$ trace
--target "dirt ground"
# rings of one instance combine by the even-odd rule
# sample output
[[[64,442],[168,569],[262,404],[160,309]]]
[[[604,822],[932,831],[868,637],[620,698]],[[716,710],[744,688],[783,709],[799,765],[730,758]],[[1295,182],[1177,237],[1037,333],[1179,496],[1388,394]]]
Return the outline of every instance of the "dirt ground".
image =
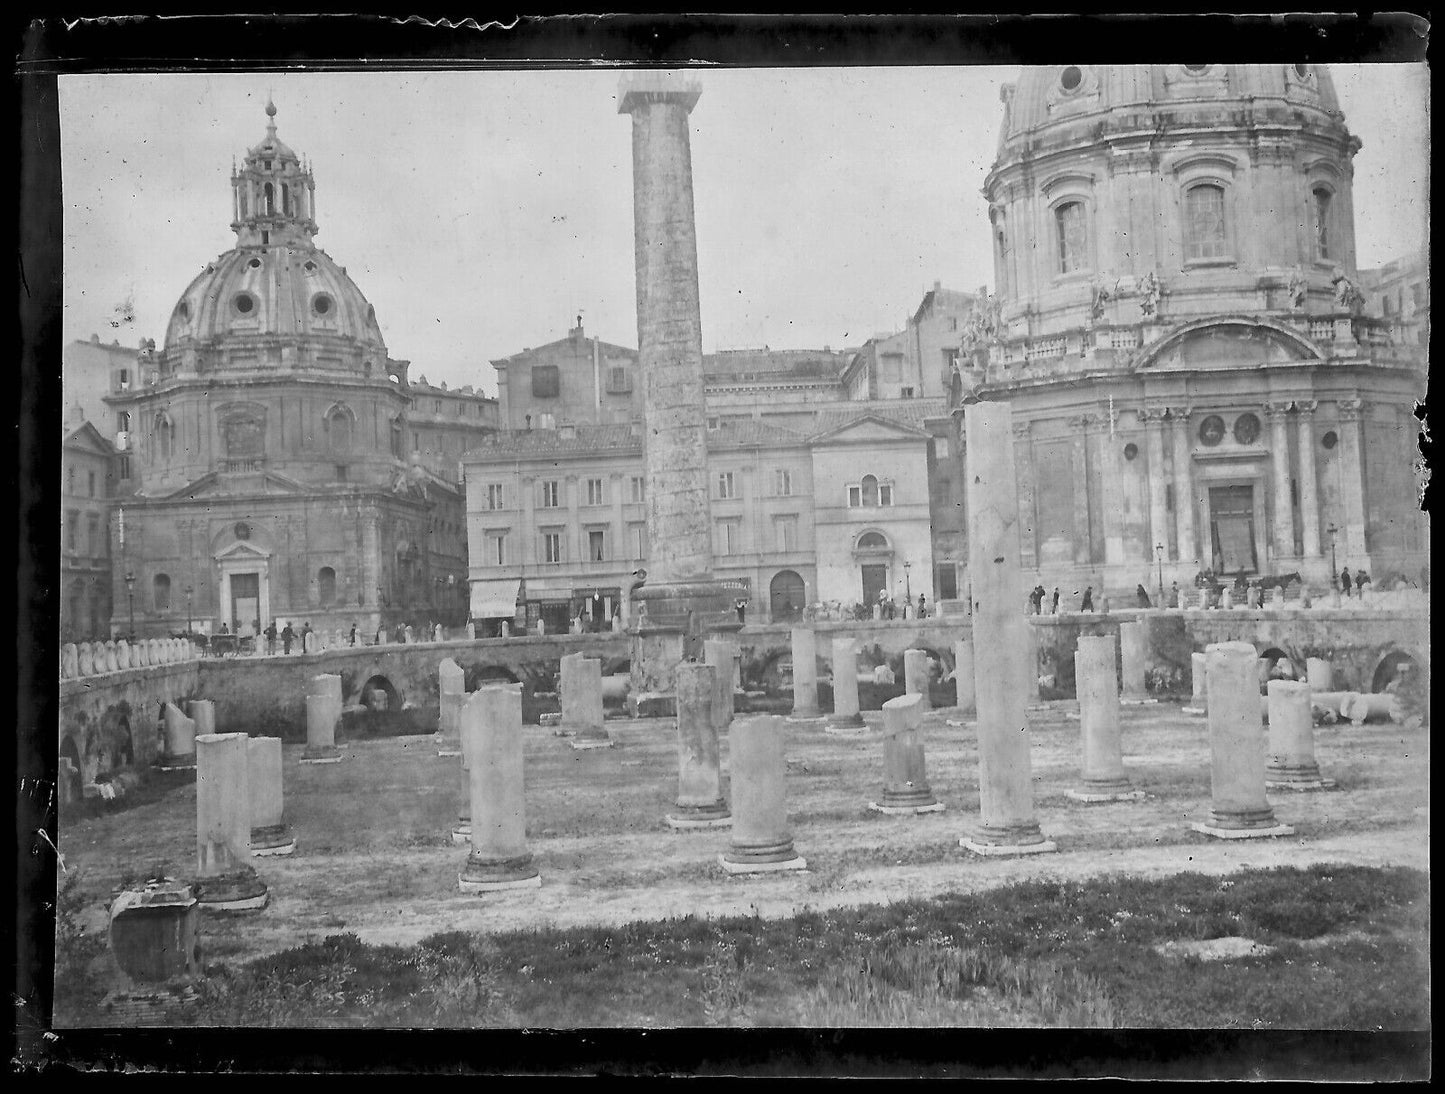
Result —
[[[957,844],[978,822],[977,746],[973,726],[950,727],[939,710],[925,720],[928,779],[947,811],[914,817],[887,817],[867,810],[882,790],[882,744],[825,735],[820,726],[786,725],[791,830],[808,871],[743,877],[726,876],[716,859],[728,843],[728,830],[672,831],[663,822],[677,790],[676,724],[666,720],[608,722],[617,748],[577,752],[548,728],[526,727],[527,835],[544,883],[540,889],[467,897],[456,886],[468,850],[449,841],[463,787],[459,759],[439,759],[431,736],[341,742],[347,759],[336,765],[300,765],[301,744],[284,748],[286,818],[299,844],[293,856],[252,860],[271,891],[271,904],[258,914],[202,914],[199,943],[202,961],[237,963],[344,931],[371,943],[409,944],[443,930],[494,931],[704,915],[788,916],[801,910],[886,902],[952,891],[977,891],[1028,878],[1080,879],[1110,873],[1152,876],[1322,862],[1428,867],[1428,731],[1387,724],[1317,728],[1317,758],[1336,789],[1310,793],[1270,791],[1277,818],[1297,829],[1294,837],[1226,842],[1195,833],[1187,825],[1208,815],[1210,796],[1207,723],[1170,704],[1124,707],[1123,739],[1127,772],[1148,798],[1136,803],[1079,804],[1064,796],[1076,778],[1080,744],[1075,702],[1053,702],[1031,714],[1036,816],[1058,853],[1011,858],[980,858]],[[196,864],[194,783],[182,782],[144,803],[61,826],[59,848],[67,869],[81,869],[88,925],[103,932],[110,889],[123,876],[164,864],[174,876],[188,876]]]

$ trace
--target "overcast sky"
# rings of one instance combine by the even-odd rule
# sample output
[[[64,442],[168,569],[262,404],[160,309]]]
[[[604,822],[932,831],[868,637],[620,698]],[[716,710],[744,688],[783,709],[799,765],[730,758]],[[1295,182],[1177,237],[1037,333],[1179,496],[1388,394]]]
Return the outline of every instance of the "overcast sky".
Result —
[[[411,376],[496,391],[491,360],[564,336],[580,311],[589,336],[636,345],[629,118],[616,114],[617,69],[555,71],[89,75],[59,77],[65,228],[64,337],[162,341],[171,308],[201,267],[231,246],[231,162],[264,137],[268,92],[278,105],[278,136],[312,163],[317,189],[318,245],[344,266],[374,306],[392,356],[413,361]],[[978,191],[995,153],[1002,110],[997,89],[1021,73],[1014,67],[702,70],[703,94],[691,117],[704,349],[840,347],[898,328],[935,280],[964,291],[992,281],[985,205]],[[1348,126],[1364,143],[1354,163],[1358,265],[1374,267],[1424,245],[1428,228],[1428,77],[1425,65],[1333,65],[1331,69]],[[134,300],[134,321],[112,327],[118,303]]]

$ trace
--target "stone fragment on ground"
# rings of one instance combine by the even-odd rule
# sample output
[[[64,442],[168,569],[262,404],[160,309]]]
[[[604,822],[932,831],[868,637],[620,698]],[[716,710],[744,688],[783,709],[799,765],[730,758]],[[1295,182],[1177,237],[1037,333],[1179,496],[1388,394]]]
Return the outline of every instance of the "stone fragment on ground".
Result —
[[[1155,946],[1155,951],[1163,956],[1179,958],[1194,957],[1202,961],[1230,960],[1251,957],[1265,956],[1275,951],[1273,947],[1239,936],[1229,936],[1204,940],[1174,940]]]

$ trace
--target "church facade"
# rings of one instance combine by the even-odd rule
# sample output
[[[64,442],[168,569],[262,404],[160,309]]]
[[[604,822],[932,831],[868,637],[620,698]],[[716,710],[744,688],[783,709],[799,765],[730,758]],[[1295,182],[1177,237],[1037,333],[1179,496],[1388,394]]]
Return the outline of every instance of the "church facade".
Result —
[[[1012,403],[1025,583],[1123,595],[1135,590],[1191,586],[1200,570],[1230,575],[1298,572],[1318,590],[1342,567],[1416,578],[1428,557],[1428,526],[1417,504],[1414,406],[1425,390],[1425,351],[1391,335],[1390,325],[1366,314],[1355,252],[1351,162],[1361,143],[1346,128],[1327,70],[1318,65],[1202,65],[1040,66],[1003,89],[1004,116],[997,158],[985,181],[997,293],[977,303],[966,323],[952,398],[1001,397]],[[960,431],[960,467],[966,467],[966,439]]]
[[[120,606],[134,603],[134,631],[141,637],[195,630],[253,633],[270,625],[372,631],[385,622],[461,621],[465,614],[464,516],[460,488],[426,469],[412,451],[408,362],[390,358],[374,311],[344,269],[315,245],[315,182],[309,167],[276,135],[275,106],[267,104],[267,133],[232,174],[232,228],[238,241],[193,279],[173,308],[162,350],[141,352],[134,382],[104,400],[127,419],[132,495],[119,504],[113,549],[113,629],[130,629]]]

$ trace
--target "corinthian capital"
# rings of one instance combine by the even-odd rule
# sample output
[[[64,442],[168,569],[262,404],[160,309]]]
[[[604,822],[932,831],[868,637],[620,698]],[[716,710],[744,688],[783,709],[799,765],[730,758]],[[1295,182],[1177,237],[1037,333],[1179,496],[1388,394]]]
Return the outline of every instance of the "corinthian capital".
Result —
[[[1293,405],[1292,401],[1284,401],[1280,402],[1272,402],[1265,404],[1264,410],[1267,417],[1271,419],[1281,419],[1287,416]]]
[[[1318,405],[1317,400],[1296,400],[1294,406],[1299,415],[1303,418],[1307,418],[1313,415]]]
[[[1364,402],[1358,398],[1339,399],[1336,404],[1341,421],[1350,422],[1358,421],[1365,407]]]

